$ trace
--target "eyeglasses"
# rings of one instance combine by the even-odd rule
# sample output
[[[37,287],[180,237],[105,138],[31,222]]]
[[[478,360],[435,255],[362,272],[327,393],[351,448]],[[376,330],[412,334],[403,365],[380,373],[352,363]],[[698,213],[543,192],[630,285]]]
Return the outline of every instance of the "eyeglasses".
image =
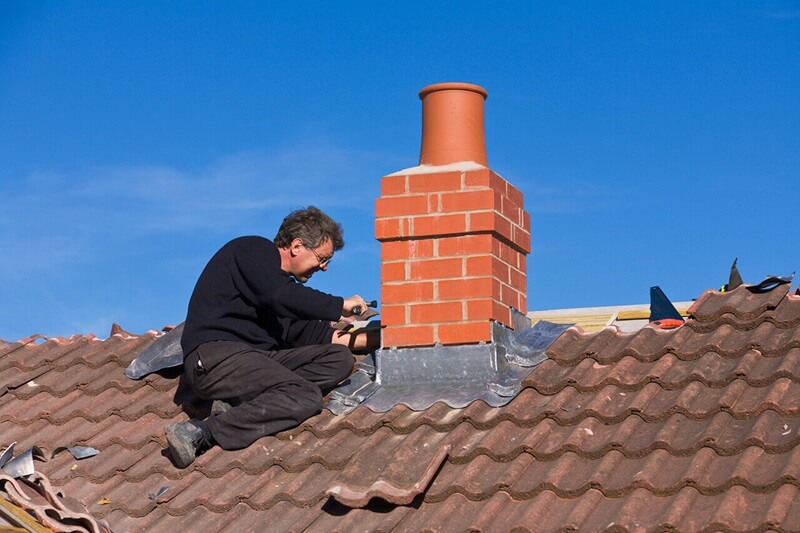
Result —
[[[312,252],[318,261],[320,267],[325,267],[330,264],[331,260],[332,262],[333,257],[328,257],[322,258],[314,249],[309,247],[304,244],[305,247]]]

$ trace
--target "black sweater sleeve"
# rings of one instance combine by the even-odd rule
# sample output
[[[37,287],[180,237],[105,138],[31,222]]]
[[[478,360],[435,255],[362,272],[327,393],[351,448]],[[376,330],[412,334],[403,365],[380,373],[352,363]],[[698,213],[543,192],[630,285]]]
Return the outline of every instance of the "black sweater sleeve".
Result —
[[[298,318],[305,319],[336,320],[341,316],[344,299],[305,286],[280,269],[280,255],[274,243],[262,237],[241,237],[226,244],[211,259],[198,280],[190,301],[182,342],[185,355],[204,342],[216,340],[229,340],[243,342],[262,349],[274,349],[278,347],[288,321]]]

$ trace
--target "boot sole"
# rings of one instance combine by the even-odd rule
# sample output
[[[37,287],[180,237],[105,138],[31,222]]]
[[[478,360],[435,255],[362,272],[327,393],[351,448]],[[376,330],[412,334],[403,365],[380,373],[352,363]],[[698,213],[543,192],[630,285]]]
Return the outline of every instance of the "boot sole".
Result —
[[[167,442],[173,459],[179,468],[186,468],[195,460],[196,456],[195,450],[183,443],[176,433],[176,429],[180,426],[180,423],[175,423],[170,425],[165,428],[165,433]]]

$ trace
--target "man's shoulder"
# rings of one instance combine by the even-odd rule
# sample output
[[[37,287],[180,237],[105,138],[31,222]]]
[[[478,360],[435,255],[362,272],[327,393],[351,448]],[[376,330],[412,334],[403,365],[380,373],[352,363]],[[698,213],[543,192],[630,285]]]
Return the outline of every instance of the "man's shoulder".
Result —
[[[261,236],[253,235],[243,236],[237,237],[229,241],[224,247],[256,246],[270,246],[275,247],[275,244],[271,240]]]
[[[221,259],[226,258],[231,258],[238,262],[241,261],[259,261],[266,257],[271,261],[279,256],[276,245],[270,240],[264,237],[263,236],[245,236],[237,237],[229,241],[217,252],[216,256]]]

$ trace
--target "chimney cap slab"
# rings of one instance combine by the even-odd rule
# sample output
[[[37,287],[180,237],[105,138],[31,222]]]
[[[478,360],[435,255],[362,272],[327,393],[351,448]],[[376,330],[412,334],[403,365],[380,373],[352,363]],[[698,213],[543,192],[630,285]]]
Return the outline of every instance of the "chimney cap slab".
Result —
[[[399,176],[437,173],[457,171],[465,172],[469,171],[482,170],[488,167],[473,161],[461,161],[440,165],[423,164],[416,166],[400,170],[387,175],[387,177],[392,176]]]

